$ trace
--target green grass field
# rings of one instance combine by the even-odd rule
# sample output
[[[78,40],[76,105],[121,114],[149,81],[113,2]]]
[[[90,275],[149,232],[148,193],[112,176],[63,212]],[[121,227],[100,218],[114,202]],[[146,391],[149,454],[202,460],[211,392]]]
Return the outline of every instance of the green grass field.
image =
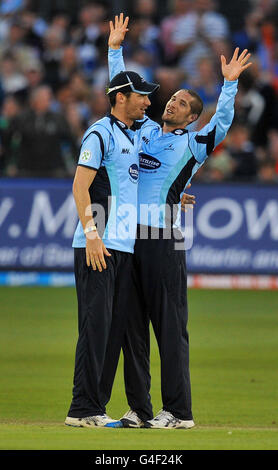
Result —
[[[278,450],[278,292],[264,291],[189,290],[191,370],[193,409],[196,426],[193,430],[80,429],[67,427],[63,423],[71,400],[72,380],[75,348],[77,337],[77,320],[75,290],[71,288],[41,288],[21,287],[17,288],[1,287],[0,370],[0,449],[11,450],[77,449],[176,450],[236,450]],[[119,417],[128,409],[124,391],[121,357],[112,397],[107,412],[114,417]],[[153,339],[152,346],[152,398],[155,413],[161,409],[159,360],[157,347]]]

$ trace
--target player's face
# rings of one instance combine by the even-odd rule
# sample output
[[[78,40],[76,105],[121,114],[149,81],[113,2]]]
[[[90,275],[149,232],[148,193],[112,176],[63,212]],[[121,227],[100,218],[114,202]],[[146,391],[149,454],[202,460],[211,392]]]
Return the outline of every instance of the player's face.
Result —
[[[194,120],[194,116],[192,112],[190,103],[193,101],[193,97],[185,90],[179,90],[173,95],[167,103],[162,117],[163,122],[176,128],[182,127],[181,128],[185,127]]]
[[[129,119],[134,120],[138,120],[143,119],[146,110],[149,106],[151,103],[149,99],[148,95],[145,95],[137,93],[132,92],[129,97],[126,98],[126,113]]]

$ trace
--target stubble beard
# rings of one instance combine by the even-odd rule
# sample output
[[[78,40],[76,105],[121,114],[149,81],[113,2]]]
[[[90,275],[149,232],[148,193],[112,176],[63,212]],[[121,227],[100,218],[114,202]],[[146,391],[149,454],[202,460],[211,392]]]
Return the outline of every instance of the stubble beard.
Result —
[[[173,120],[166,118],[168,117],[163,117],[165,116],[165,112],[162,116],[162,123],[170,126],[175,126],[178,124]]]

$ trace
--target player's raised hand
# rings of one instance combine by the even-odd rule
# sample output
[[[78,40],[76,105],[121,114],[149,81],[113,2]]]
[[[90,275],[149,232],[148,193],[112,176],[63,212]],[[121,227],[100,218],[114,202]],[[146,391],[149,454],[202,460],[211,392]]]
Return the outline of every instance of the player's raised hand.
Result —
[[[248,68],[253,64],[248,61],[251,55],[246,48],[239,56],[239,48],[237,47],[234,52],[233,56],[230,62],[231,63],[227,63],[226,58],[221,54],[221,63],[222,73],[225,79],[229,81],[237,80],[242,72]]]
[[[115,16],[115,20],[109,22],[110,28],[110,33],[109,37],[108,42],[109,47],[113,49],[119,49],[125,37],[126,33],[128,30],[127,25],[128,27],[129,17],[124,17],[123,13],[122,12],[119,16]]]

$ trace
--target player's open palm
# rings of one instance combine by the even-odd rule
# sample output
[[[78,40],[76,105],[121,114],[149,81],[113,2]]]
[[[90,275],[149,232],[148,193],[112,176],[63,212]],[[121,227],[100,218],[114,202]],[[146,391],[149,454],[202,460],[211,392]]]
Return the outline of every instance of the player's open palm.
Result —
[[[242,72],[251,66],[252,63],[248,61],[251,55],[246,48],[239,56],[239,48],[237,47],[234,52],[231,62],[227,63],[226,58],[221,54],[221,60],[222,74],[226,80],[231,81],[237,80]]]
[[[115,22],[111,21],[109,22],[110,26],[110,33],[108,41],[108,44],[110,48],[115,49],[119,48],[125,37],[125,35],[128,30],[127,25],[128,27],[129,17],[124,18],[124,16],[122,12],[119,16],[115,16]]]

